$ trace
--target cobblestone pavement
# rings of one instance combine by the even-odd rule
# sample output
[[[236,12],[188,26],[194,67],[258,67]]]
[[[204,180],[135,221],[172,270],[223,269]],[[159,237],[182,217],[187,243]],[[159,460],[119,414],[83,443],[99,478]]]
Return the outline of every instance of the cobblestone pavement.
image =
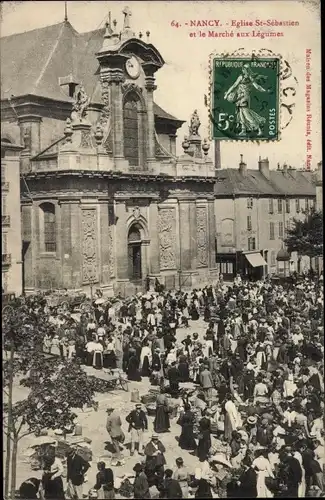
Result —
[[[127,447],[131,435],[127,434],[128,427],[125,418],[134,406],[131,400],[131,392],[138,388],[140,397],[147,393],[150,387],[149,380],[145,378],[140,382],[129,382],[129,391],[115,390],[105,394],[97,394],[96,399],[99,403],[98,411],[91,410],[78,413],[78,420],[82,428],[83,436],[88,437],[92,440],[91,446],[93,454],[93,460],[88,473],[88,480],[84,487],[84,494],[87,494],[89,489],[93,487],[97,470],[96,464],[101,459],[109,466],[111,453],[105,450],[105,442],[110,440],[106,430],[106,407],[113,405],[120,413],[124,431],[126,436],[124,453],[125,465],[121,467],[112,467],[116,477],[121,476],[126,473],[132,473],[134,465],[143,458],[136,453],[132,458]],[[187,452],[180,449],[175,438],[180,435],[180,428],[176,423],[175,417],[171,422],[171,428],[169,433],[160,434],[160,438],[166,449],[166,458],[167,466],[174,468],[176,457],[182,457],[186,465],[193,471],[198,465],[198,460]],[[27,477],[41,477],[41,471],[32,471],[26,453],[33,440],[33,436],[28,436],[20,441],[17,474],[17,488]],[[201,319],[190,323],[190,327],[177,330],[177,338],[180,342],[187,335],[197,332],[202,339],[208,325]],[[144,437],[145,443],[149,441],[153,430],[153,417],[148,417],[149,428]],[[17,386],[16,398],[20,391],[22,395],[23,388]]]

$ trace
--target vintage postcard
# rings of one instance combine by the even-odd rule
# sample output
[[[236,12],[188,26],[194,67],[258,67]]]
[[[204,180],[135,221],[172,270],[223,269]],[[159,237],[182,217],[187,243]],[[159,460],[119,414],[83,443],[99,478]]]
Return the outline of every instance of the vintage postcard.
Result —
[[[3,364],[4,499],[162,498],[254,498],[324,496],[324,431],[323,427],[324,371],[321,30],[320,0],[73,1],[6,1],[1,2],[0,73],[1,91],[2,318]]]

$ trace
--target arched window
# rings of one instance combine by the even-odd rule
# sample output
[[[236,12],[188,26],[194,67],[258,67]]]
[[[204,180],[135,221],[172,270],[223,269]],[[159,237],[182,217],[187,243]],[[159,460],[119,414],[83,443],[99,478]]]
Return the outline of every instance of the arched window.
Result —
[[[56,227],[55,206],[51,203],[43,203],[40,207],[42,212],[43,220],[43,239],[44,245],[43,250],[46,252],[56,252]]]
[[[141,101],[135,93],[127,94],[123,109],[124,144],[124,158],[128,161],[130,166],[141,170],[145,167],[146,155],[145,118],[145,111],[142,107]]]

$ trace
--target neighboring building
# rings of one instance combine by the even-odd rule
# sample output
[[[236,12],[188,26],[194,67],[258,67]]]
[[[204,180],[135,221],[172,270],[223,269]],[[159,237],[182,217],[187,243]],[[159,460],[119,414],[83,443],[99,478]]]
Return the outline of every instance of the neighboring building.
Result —
[[[310,208],[315,204],[316,196],[315,178],[312,172],[295,170],[284,165],[282,169],[270,170],[268,159],[260,159],[258,163],[258,169],[248,169],[242,158],[238,169],[224,169],[216,172],[215,199],[216,228],[217,238],[217,267],[225,278],[232,278],[238,271],[243,275],[258,278],[267,274],[284,274],[284,263],[277,261],[278,252],[282,249],[286,230],[293,218],[304,217],[303,210]],[[298,256],[294,252],[290,259],[290,270],[298,270]],[[309,259],[300,261],[301,268],[309,264]]]
[[[9,142],[4,135],[1,141],[1,194],[2,208],[1,212],[2,218],[2,297],[13,294],[17,296],[21,295],[22,291],[22,280],[23,276],[22,269],[22,249],[21,228],[20,205],[20,164],[19,155],[22,148]]]
[[[146,277],[158,278],[167,288],[201,286],[215,275],[214,165],[207,155],[209,146],[198,134],[199,122],[196,113],[192,116],[189,139],[183,141],[184,153],[179,159],[175,157],[177,131],[184,122],[165,112],[154,102],[155,74],[165,63],[156,48],[141,36],[137,37],[130,27],[130,12],[124,8],[124,26],[120,33],[107,22],[106,28],[88,33],[78,34],[68,22],[7,37],[1,39],[2,59],[2,130],[15,141],[25,145],[21,155],[21,187],[24,276],[25,292],[32,292],[38,289],[61,288],[84,290],[99,287],[107,294],[120,292],[124,295],[141,290]]]
[[[316,209],[319,210],[323,210],[323,193],[322,172],[322,164],[321,160],[318,164],[318,168],[316,174]]]

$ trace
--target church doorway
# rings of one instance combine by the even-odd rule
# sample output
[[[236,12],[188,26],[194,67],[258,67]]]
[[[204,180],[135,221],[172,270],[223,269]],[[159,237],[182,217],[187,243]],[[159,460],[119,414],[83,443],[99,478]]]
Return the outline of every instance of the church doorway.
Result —
[[[128,235],[128,261],[129,279],[133,281],[138,281],[142,279],[142,241],[140,228],[138,224],[131,225]]]

